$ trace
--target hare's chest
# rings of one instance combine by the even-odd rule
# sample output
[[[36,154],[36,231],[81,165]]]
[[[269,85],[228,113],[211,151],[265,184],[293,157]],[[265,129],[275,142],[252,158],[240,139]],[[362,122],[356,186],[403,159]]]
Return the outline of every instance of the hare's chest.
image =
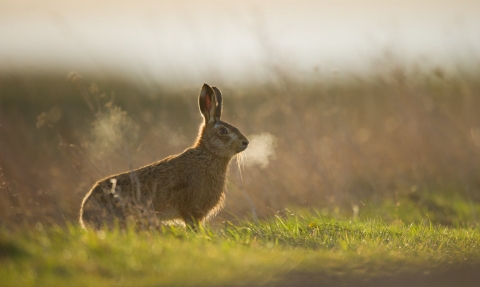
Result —
[[[189,202],[189,205],[194,206],[203,210],[208,210],[217,204],[222,197],[223,199],[224,189],[224,180],[216,178],[204,178],[201,180],[197,181],[195,185],[190,186],[188,191],[184,194],[186,195],[185,202]]]
[[[204,178],[202,185],[202,189],[206,192],[213,194],[219,194],[223,192],[224,191],[225,183],[225,178],[224,176],[220,176],[217,174],[207,174]]]

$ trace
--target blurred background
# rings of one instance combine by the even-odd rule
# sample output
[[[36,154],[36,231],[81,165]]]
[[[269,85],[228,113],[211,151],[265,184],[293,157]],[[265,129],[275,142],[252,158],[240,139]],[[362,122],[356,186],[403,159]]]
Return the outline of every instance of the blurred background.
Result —
[[[58,224],[77,220],[81,200],[96,180],[108,175],[144,165],[182,151],[194,142],[201,119],[197,104],[198,91],[204,82],[220,87],[224,95],[224,119],[238,127],[251,141],[243,168],[231,165],[226,207],[216,220],[270,216],[282,210],[319,210],[324,216],[355,216],[366,214],[396,220],[417,220],[427,215],[429,219],[442,224],[463,224],[465,217],[478,219],[480,191],[480,1],[395,1],[140,1],[14,1],[2,0],[0,8],[0,225],[13,226],[43,222]]]

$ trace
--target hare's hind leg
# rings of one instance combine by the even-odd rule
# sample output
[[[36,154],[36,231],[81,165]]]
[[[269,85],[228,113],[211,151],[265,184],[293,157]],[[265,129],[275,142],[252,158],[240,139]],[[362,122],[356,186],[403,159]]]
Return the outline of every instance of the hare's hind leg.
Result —
[[[84,200],[81,208],[80,221],[81,225],[85,228],[89,227],[98,230],[105,227],[111,229],[117,226],[121,227],[125,227],[126,223],[126,217],[121,206],[113,200],[113,196],[105,192],[97,186],[88,194]]]

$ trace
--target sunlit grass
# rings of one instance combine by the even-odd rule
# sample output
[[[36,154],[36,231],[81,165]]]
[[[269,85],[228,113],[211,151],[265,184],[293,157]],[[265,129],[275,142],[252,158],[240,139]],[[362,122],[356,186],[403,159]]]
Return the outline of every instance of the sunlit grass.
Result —
[[[338,220],[326,218],[314,213],[300,216],[288,213],[256,223],[248,222],[233,223],[227,222],[221,227],[203,229],[198,234],[179,228],[169,227],[160,232],[108,231],[81,231],[78,226],[70,224],[66,228],[37,226],[35,230],[0,231],[0,276],[3,286],[105,286],[191,286],[258,285],[268,282],[281,281],[292,272],[306,272],[327,277],[338,276],[342,278],[367,278],[440,271],[450,266],[480,264],[480,230],[476,228],[449,228],[431,224],[388,224],[380,219]]]

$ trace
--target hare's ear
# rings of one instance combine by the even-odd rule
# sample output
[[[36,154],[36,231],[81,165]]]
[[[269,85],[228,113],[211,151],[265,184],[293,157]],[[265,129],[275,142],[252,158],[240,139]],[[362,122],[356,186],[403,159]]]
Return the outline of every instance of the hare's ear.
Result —
[[[215,118],[216,120],[220,120],[221,115],[222,111],[222,96],[221,91],[215,86],[211,88],[214,90],[216,96],[217,104],[215,112]]]
[[[204,84],[200,92],[199,99],[199,107],[202,114],[205,120],[205,124],[212,122],[216,120],[216,110],[217,104],[215,93],[213,89],[208,85]]]

